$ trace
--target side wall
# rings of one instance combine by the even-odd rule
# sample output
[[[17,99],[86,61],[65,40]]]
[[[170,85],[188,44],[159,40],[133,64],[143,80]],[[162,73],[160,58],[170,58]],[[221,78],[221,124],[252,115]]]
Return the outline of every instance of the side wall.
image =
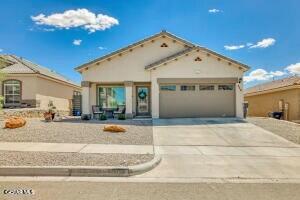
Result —
[[[289,120],[291,121],[296,120],[300,120],[300,89],[290,89],[292,90],[279,91],[277,92],[258,95],[252,96],[245,96],[245,102],[246,100],[249,104],[248,111],[248,116],[267,117],[269,112],[275,111],[279,111],[279,102],[281,99],[285,103],[289,103],[288,121]]]
[[[37,86],[36,99],[39,104],[40,109],[47,109],[49,101],[52,101],[54,105],[59,110],[70,111],[71,107],[71,101],[73,97],[73,91],[80,91],[80,90],[76,88],[69,85],[50,80],[46,79],[47,78],[38,77],[37,80]]]

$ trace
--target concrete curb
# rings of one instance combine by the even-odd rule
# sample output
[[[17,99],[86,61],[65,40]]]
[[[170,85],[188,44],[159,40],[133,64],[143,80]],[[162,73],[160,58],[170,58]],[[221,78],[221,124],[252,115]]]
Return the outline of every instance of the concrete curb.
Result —
[[[151,170],[157,166],[161,162],[161,157],[159,154],[155,154],[153,159],[149,162],[138,165],[125,167],[107,166],[8,166],[0,167],[0,176],[65,176],[98,177],[128,177],[134,175],[141,174]]]

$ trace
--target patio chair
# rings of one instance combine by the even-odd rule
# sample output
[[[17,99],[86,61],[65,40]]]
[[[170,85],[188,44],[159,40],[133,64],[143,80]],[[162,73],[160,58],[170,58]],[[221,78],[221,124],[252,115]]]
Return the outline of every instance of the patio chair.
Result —
[[[98,120],[100,118],[100,114],[101,116],[104,112],[101,108],[100,106],[93,105],[92,108],[93,116],[94,120],[97,114],[98,116]]]
[[[125,109],[126,111],[125,106],[119,106],[118,105],[117,110],[113,111],[113,117],[114,119],[116,115],[117,116],[120,114],[125,114]]]

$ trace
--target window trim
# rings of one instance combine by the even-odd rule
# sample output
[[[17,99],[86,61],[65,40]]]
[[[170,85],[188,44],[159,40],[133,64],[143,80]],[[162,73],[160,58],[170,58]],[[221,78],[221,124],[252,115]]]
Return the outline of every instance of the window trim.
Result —
[[[117,85],[97,85],[96,88],[96,105],[100,106],[100,88],[123,88],[124,90],[124,104],[126,107],[126,90],[124,85],[119,85],[115,84]]]
[[[4,98],[4,102],[3,100],[4,106],[7,105],[21,105],[22,101],[22,96],[23,92],[22,81],[17,79],[7,79],[3,81],[2,82],[2,94]],[[20,102],[18,103],[5,103],[5,86],[6,82],[8,82],[9,81],[17,81],[19,84],[20,89],[18,90],[20,90],[20,94],[14,96],[19,96],[20,98]]]
[[[218,87],[218,91],[234,91],[234,85],[232,84],[219,84]],[[220,86],[232,86],[232,89],[220,89]]]
[[[166,91],[173,92],[177,90],[177,87],[174,83],[174,85],[170,84],[168,85],[160,85],[159,90],[162,91]],[[162,87],[167,87],[170,86],[172,87],[175,86],[175,90],[162,90]]]
[[[198,88],[200,92],[201,91],[214,91],[216,90],[216,88],[214,84],[200,84]],[[207,86],[208,87],[213,86],[213,89],[212,90],[210,89],[200,89],[201,86]]]
[[[186,84],[185,85],[180,85],[180,91],[196,91],[196,85]],[[182,90],[182,87],[185,86],[189,87],[189,86],[193,87],[193,90]]]

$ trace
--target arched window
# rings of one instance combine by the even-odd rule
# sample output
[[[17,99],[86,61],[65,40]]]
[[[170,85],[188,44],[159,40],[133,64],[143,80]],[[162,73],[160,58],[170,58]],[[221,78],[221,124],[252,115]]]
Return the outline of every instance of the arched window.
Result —
[[[21,81],[17,80],[7,80],[3,82],[3,88],[4,100],[4,104],[10,105],[14,105],[22,103],[21,102]]]

